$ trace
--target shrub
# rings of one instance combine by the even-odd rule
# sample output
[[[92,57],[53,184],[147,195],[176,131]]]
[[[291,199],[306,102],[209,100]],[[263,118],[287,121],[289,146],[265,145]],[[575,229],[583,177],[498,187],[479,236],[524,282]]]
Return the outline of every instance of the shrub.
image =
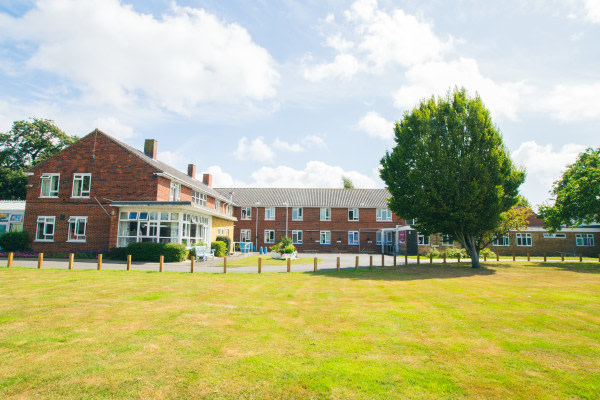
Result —
[[[5,251],[11,252],[20,251],[24,251],[30,247],[31,241],[27,232],[23,231],[19,232],[16,231],[3,234],[0,238],[0,247]]]
[[[126,260],[127,252],[127,247],[116,247],[109,249],[109,250],[106,255],[107,259]]]
[[[460,255],[461,258],[467,258],[466,250],[462,248],[451,248],[446,251],[446,254],[448,258],[456,258]]]
[[[280,239],[279,244],[281,248],[284,248],[291,245],[292,243],[292,241],[290,237],[284,236]]]
[[[292,245],[287,245],[289,246],[285,246],[281,251],[286,254],[293,254],[296,250],[296,248]]]
[[[221,241],[225,243],[226,247],[226,251],[229,252],[231,249],[231,239],[227,236],[217,236],[216,239],[216,241]]]
[[[127,247],[110,249],[107,255],[107,258],[111,258],[125,260],[127,255],[130,254],[133,261],[148,261],[157,262],[160,260],[160,256],[163,255],[165,262],[175,262],[184,261],[187,255],[187,250],[184,244],[168,243],[138,242],[140,243],[129,243]]]
[[[428,252],[423,255],[428,258],[430,257],[437,258],[441,258],[443,253],[439,251],[439,250],[435,248],[431,248]]]
[[[494,258],[496,257],[496,253],[492,251],[492,250],[488,248],[485,248],[480,251],[480,256],[482,259],[484,255],[488,258]]]
[[[225,242],[221,241],[213,241],[211,244],[211,249],[215,249],[215,256],[219,257],[223,257],[227,254],[227,250]]]

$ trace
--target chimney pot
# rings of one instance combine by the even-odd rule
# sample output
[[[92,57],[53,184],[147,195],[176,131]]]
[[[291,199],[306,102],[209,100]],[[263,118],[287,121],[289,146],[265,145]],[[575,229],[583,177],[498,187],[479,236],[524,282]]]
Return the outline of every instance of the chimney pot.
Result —
[[[157,141],[153,139],[146,139],[144,145],[144,153],[148,156],[155,160],[157,159]]]
[[[188,176],[195,179],[196,177],[196,166],[193,164],[188,164]]]
[[[210,187],[212,187],[212,175],[207,173],[204,173],[203,176],[203,183]]]

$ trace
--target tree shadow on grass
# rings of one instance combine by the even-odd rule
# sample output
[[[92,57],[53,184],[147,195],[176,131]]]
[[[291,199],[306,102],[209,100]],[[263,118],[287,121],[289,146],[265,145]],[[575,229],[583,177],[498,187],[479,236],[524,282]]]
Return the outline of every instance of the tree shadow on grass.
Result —
[[[410,264],[408,265],[397,266],[375,267],[372,269],[361,267],[358,271],[353,268],[344,268],[339,271],[330,269],[313,272],[306,272],[306,274],[339,278],[344,279],[369,280],[404,281],[434,279],[448,279],[478,276],[487,276],[495,274],[495,271],[484,267],[475,269],[468,264],[457,265],[455,264],[435,264],[423,265]]]
[[[547,261],[549,262],[537,261],[533,261],[529,262],[521,262],[521,265],[526,264],[534,268],[555,268],[561,270],[581,273],[600,274],[600,263],[584,262],[583,263],[575,262]],[[500,269],[500,268],[505,269],[511,268],[511,262],[502,262],[497,265],[490,264],[490,266]]]

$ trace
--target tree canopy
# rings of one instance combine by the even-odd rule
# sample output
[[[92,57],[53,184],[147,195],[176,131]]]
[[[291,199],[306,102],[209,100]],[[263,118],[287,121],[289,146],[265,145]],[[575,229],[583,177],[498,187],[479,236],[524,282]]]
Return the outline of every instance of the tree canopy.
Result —
[[[348,189],[354,189],[354,186],[352,181],[350,178],[343,176],[342,175],[342,180],[343,188]]]
[[[470,98],[465,90],[456,88],[444,97],[426,99],[410,112],[405,113],[401,122],[395,124],[395,147],[382,158],[380,175],[390,191],[389,208],[403,219],[416,219],[416,229],[423,234],[439,233],[449,235],[465,248],[472,260],[472,267],[479,267],[479,252],[496,234],[505,229],[507,218],[505,214],[518,202],[518,189],[525,179],[525,172],[515,167],[502,141],[502,137],[479,96]]]
[[[10,131],[6,133],[0,133],[0,192],[3,199],[25,199],[27,178],[22,172],[52,156],[76,141],[77,137],[68,135],[58,128],[51,120],[35,118],[29,121],[23,120],[14,122]]]
[[[574,226],[600,222],[600,148],[596,149],[589,148],[579,155],[576,162],[569,166],[560,180],[556,181],[551,192],[554,197],[554,205],[541,205],[540,210],[540,215],[544,220],[547,227],[552,231],[560,229],[562,225]]]

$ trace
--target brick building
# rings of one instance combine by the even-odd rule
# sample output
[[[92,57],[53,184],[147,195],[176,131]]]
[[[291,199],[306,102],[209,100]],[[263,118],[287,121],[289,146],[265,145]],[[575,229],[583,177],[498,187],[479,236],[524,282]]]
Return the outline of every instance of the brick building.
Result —
[[[212,177],[204,173],[202,182],[195,178],[196,167],[190,164],[186,174],[157,160],[157,141],[145,140],[144,153],[98,130],[95,130],[59,153],[29,170],[24,227],[33,239],[32,249],[39,251],[56,252],[106,251],[111,248],[138,241],[183,243],[190,245],[201,240],[208,242],[215,239],[214,225],[232,237],[234,221],[232,202],[211,187]]]

